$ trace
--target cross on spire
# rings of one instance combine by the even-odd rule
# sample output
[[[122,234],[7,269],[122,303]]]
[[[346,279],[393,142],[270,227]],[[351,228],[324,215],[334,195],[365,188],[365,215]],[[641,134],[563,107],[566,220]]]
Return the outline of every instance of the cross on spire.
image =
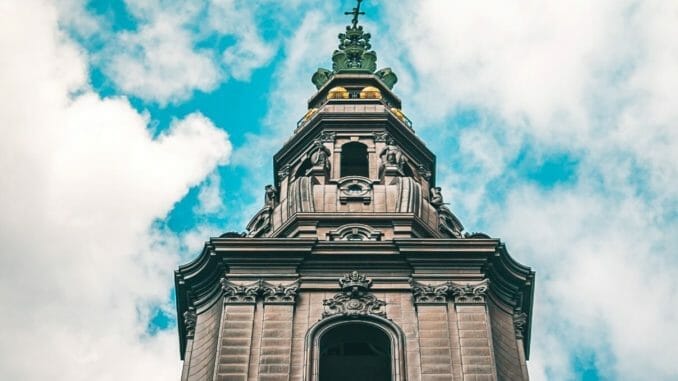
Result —
[[[360,12],[360,5],[362,1],[363,0],[357,0],[357,6],[353,8],[354,9],[350,12],[345,12],[345,15],[353,15],[352,24],[353,29],[357,26],[358,20],[359,15],[364,15],[365,13],[364,12]]]

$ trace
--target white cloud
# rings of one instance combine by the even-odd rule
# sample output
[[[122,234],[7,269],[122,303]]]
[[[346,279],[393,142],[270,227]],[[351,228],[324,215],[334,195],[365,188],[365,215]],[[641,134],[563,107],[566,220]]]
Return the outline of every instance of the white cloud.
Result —
[[[206,92],[213,90],[221,79],[220,71],[215,59],[215,53],[207,49],[198,49],[194,47],[194,42],[190,31],[186,30],[181,17],[160,12],[150,23],[142,23],[138,30],[120,32],[116,37],[115,44],[104,50],[98,60],[103,61],[103,67],[108,76],[127,94],[132,94],[146,100],[154,100],[161,104],[182,101],[189,98],[196,89]]]
[[[0,145],[0,193],[0,301],[5,343],[0,356],[0,376],[4,379],[37,380],[45,379],[82,380],[176,380],[178,353],[175,333],[169,330],[150,337],[145,331],[149,315],[156,305],[165,308],[181,241],[151,226],[154,220],[163,217],[182,196],[228,158],[231,148],[227,135],[197,112],[174,122],[167,132],[154,140],[146,129],[149,117],[134,110],[125,98],[101,98],[87,87],[86,55],[58,29],[58,11],[44,2],[23,2],[0,5],[6,17],[0,28],[0,47],[4,53],[0,75],[0,113],[3,117]]]
[[[164,105],[168,103],[178,103],[189,99],[196,90],[207,92],[214,90],[222,81],[232,78],[239,80],[248,80],[252,72],[270,61],[275,51],[275,45],[265,42],[260,35],[255,12],[258,4],[216,0],[205,3],[150,0],[126,3],[127,8],[138,26],[133,30],[105,33],[112,42],[97,55],[95,62],[101,66],[108,77],[125,93]],[[221,48],[220,42],[230,38],[234,41]]]
[[[454,1],[429,1],[406,5],[384,2],[391,31],[398,40],[405,78],[412,78],[413,83],[403,85],[406,108],[422,134],[438,134],[426,125],[444,125],[461,110],[472,109],[480,113],[480,121],[458,132],[459,152],[452,152],[444,141],[435,140],[441,165],[451,178],[439,178],[456,195],[451,201],[469,216],[464,225],[485,224],[491,233],[505,239],[514,256],[538,272],[531,368],[533,379],[574,379],[571,358],[593,351],[603,376],[619,380],[668,379],[678,374],[675,330],[678,264],[668,243],[678,230],[675,211],[678,206],[678,132],[675,125],[678,118],[673,92],[678,85],[678,44],[668,36],[678,35],[678,3],[657,1],[549,2]],[[533,187],[512,164],[525,149],[537,159],[548,152],[565,152],[579,161],[573,184],[547,189]]]

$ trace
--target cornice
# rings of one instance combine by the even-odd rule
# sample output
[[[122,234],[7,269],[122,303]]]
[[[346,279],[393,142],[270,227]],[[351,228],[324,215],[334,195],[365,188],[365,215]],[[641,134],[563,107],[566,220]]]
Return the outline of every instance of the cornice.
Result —
[[[378,241],[319,241],[315,239],[283,238],[214,238],[207,242],[199,257],[174,272],[177,297],[177,315],[188,319],[179,319],[180,344],[183,351],[190,328],[191,316],[184,313],[191,310],[199,314],[219,300],[224,291],[220,280],[236,269],[232,278],[244,281],[255,278],[276,279],[299,279],[303,282],[306,275],[311,279],[327,279],[325,275],[341,269],[359,269],[377,274],[384,269],[398,277],[410,277],[420,284],[452,280],[452,289],[462,290],[464,285],[476,285],[485,279],[489,280],[488,295],[516,313],[519,318],[516,323],[522,334],[525,353],[529,355],[530,332],[535,272],[511,258],[503,244],[498,239],[480,238],[448,239],[422,239],[414,238]],[[447,297],[454,297],[460,302],[473,293],[450,293],[448,284]],[[404,284],[396,288],[402,291]]]

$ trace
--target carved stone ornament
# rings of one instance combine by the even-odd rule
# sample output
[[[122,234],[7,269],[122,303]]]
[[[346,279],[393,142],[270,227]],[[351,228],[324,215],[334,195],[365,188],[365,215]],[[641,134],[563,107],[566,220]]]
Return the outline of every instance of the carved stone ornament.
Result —
[[[193,338],[195,333],[195,329],[197,320],[197,315],[194,307],[188,307],[187,311],[183,313],[184,324],[186,331],[186,338]]]
[[[362,202],[365,204],[369,204],[372,199],[372,190],[373,188],[371,180],[360,176],[347,176],[342,178],[338,181],[339,195],[339,201],[344,204],[350,201],[357,201]]]
[[[525,330],[527,323],[527,314],[518,310],[514,311],[513,319],[516,339],[523,339]]]
[[[330,230],[327,234],[328,240],[333,241],[337,241],[341,240],[346,241],[380,241],[384,233],[368,225],[355,223],[343,225],[334,230]]]
[[[328,173],[330,169],[330,164],[329,157],[331,154],[330,150],[324,145],[320,139],[316,139],[313,143],[312,147],[307,154],[307,158],[311,161],[312,166],[317,167],[322,167]]]
[[[265,282],[262,290],[262,294],[264,299],[264,304],[294,304],[296,300],[297,294],[299,287],[299,281],[294,282],[294,283],[286,285],[280,284],[275,285],[271,285]]]
[[[320,137],[319,138],[321,142],[326,142],[333,143],[335,140],[336,133],[333,131],[327,131],[325,130],[320,133]]]
[[[385,132],[375,132],[373,133],[374,141],[377,142],[385,142],[389,140],[389,136],[388,132],[387,132],[383,131]]]
[[[411,279],[410,282],[412,289],[415,304],[445,304],[452,297],[455,304],[480,304],[484,303],[488,287],[488,281],[486,280],[473,284],[462,284],[449,281],[439,285],[421,284]]]
[[[271,186],[270,184],[265,186],[265,205],[269,207],[274,207],[276,204],[277,196],[277,192],[276,188],[272,185]]]
[[[224,293],[224,302],[228,304],[252,304],[256,303],[257,297],[261,291],[263,280],[259,280],[251,284],[243,285],[233,283],[222,277],[221,281],[222,289]]]
[[[382,308],[387,304],[383,301],[378,299],[368,291],[373,283],[364,275],[355,271],[345,274],[339,281],[342,291],[330,299],[326,299],[322,302],[325,308],[321,318],[337,315],[351,316],[366,315],[374,315],[386,317],[386,313]]]
[[[430,202],[436,209],[443,205],[444,204],[443,195],[442,197],[441,187],[432,187],[430,191],[431,195]]]
[[[423,164],[419,164],[417,167],[417,171],[420,176],[426,180],[429,181],[432,175],[431,171],[424,165]]]
[[[386,146],[382,150],[379,155],[381,162],[383,166],[394,166],[398,168],[402,168],[405,161],[405,157],[403,155],[401,150],[395,143],[392,139],[389,139]]]
[[[290,175],[290,165],[288,164],[286,164],[279,169],[278,173],[278,177],[280,181],[281,181]]]
[[[224,303],[229,304],[255,304],[259,298],[263,299],[264,304],[295,304],[296,298],[300,282],[299,280],[286,285],[280,284],[272,284],[261,279],[249,284],[242,285],[231,282],[225,278],[221,278],[221,282],[224,293]]]
[[[449,282],[453,285],[452,294],[454,297],[454,304],[467,304],[484,303],[488,288],[488,281],[487,279],[483,281],[475,284],[470,284],[460,285]]]
[[[258,237],[271,230],[271,216],[274,209],[270,206],[266,205],[251,219],[246,228],[247,232],[247,236],[252,237]]]
[[[436,286],[420,284],[411,279],[410,282],[412,289],[415,304],[446,304],[448,299],[449,287],[448,283]]]

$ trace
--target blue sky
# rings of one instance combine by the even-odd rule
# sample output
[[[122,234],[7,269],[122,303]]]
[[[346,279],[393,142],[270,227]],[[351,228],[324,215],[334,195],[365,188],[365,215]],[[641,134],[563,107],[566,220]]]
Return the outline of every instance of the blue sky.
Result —
[[[197,256],[206,238],[228,231],[243,231],[248,219],[262,206],[264,186],[272,181],[272,155],[291,134],[315,88],[309,78],[318,67],[327,67],[354,1],[267,1],[212,0],[186,3],[173,0],[1,2],[0,112],[4,139],[0,143],[0,209],[0,300],[8,341],[16,344],[0,353],[0,373],[4,379],[67,379],[72,380],[177,379],[178,357],[171,270]],[[404,2],[365,0],[362,23],[371,35],[379,67],[390,66],[400,78],[394,89],[417,133],[438,156],[437,180],[453,210],[469,232],[482,231],[505,240],[513,257],[538,271],[529,370],[533,380],[669,380],[677,378],[678,261],[669,240],[678,234],[678,110],[674,96],[678,81],[678,33],[678,3],[671,1],[511,1],[438,1]],[[62,365],[56,377],[52,365],[25,362],[38,356]]]

